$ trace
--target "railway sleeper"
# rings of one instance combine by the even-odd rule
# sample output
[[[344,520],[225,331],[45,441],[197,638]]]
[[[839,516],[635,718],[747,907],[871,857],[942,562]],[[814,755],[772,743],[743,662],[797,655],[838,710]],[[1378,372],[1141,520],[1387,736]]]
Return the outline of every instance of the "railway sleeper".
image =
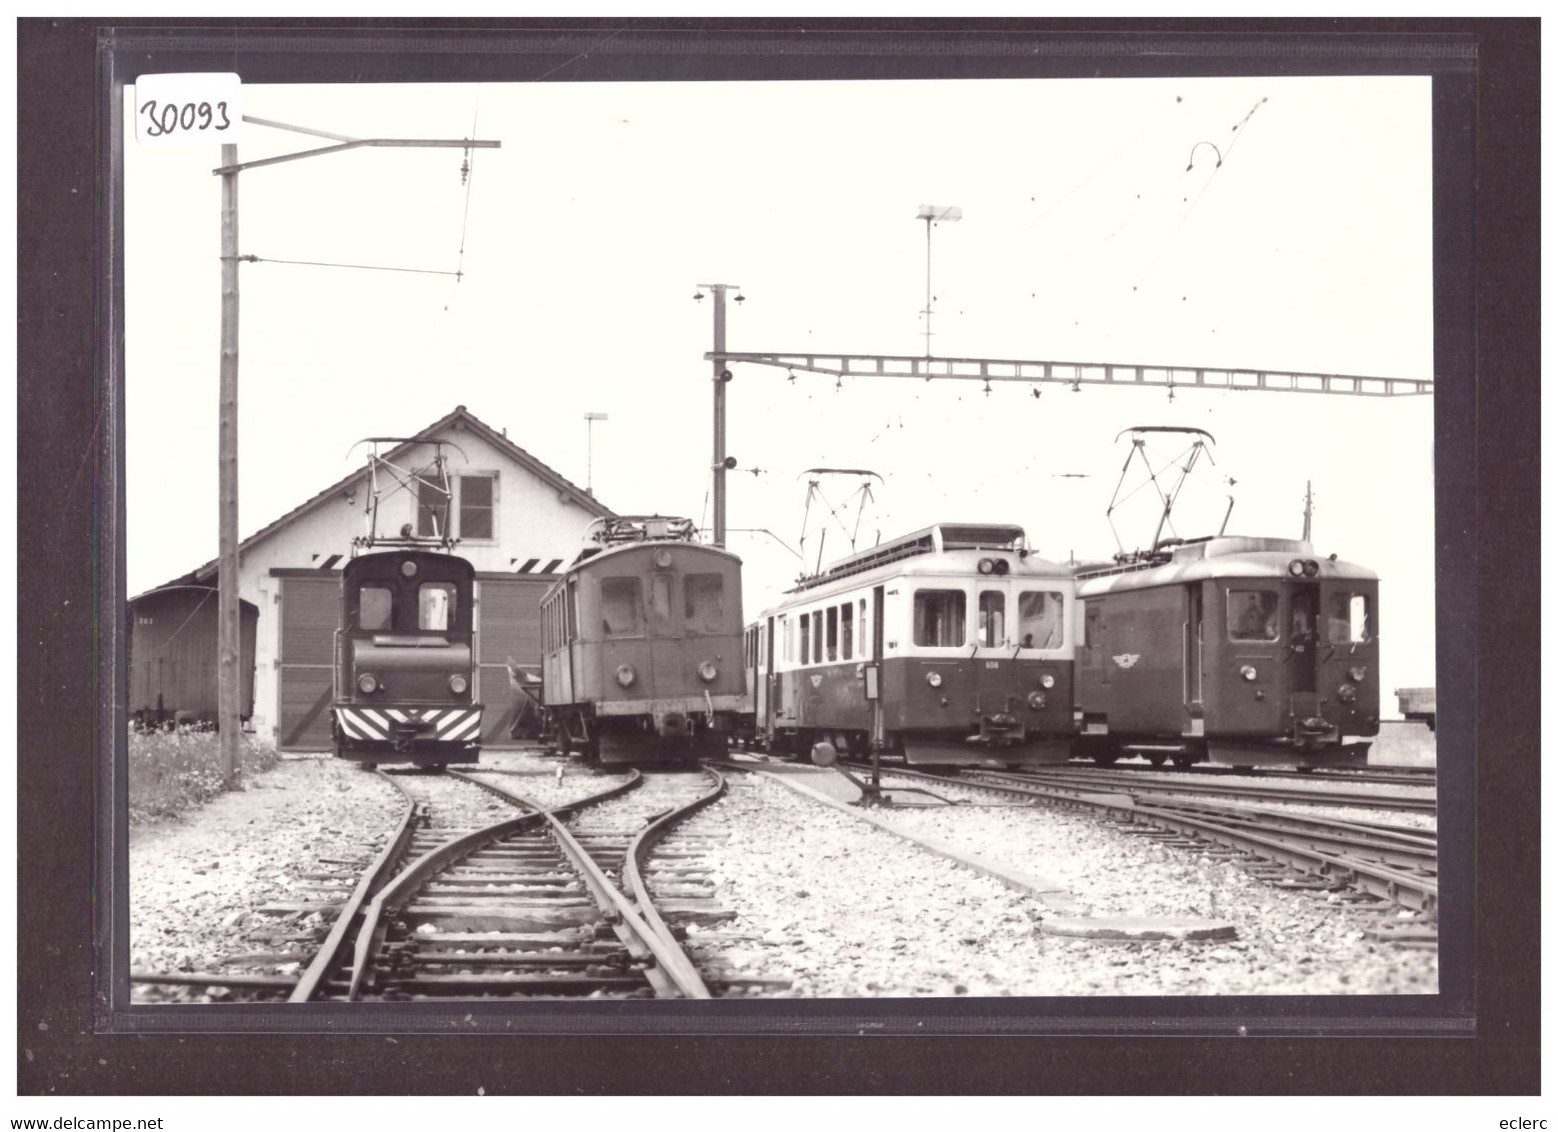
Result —
[[[475,907],[460,909],[443,908],[426,910],[414,906],[408,913],[411,921],[435,926],[450,931],[541,931],[564,925],[583,925],[599,921],[599,912],[593,907],[536,907],[522,910],[508,906],[500,909],[486,909]]]
[[[587,971],[596,970],[606,972],[630,968],[635,964],[624,949],[613,953],[557,953],[493,952],[416,955],[416,963],[420,968],[439,967],[485,966],[582,968]]]
[[[642,975],[577,975],[572,973],[555,975],[524,975],[502,974],[480,975],[418,975],[414,978],[385,980],[383,991],[386,996],[394,992],[444,995],[471,992],[514,991],[544,991],[550,993],[588,994],[598,990],[648,989]]]

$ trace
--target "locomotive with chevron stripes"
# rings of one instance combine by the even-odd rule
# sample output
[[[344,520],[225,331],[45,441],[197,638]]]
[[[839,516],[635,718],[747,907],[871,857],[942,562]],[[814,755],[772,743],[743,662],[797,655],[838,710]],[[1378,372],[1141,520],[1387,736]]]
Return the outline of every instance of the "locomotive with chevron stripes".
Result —
[[[542,598],[544,729],[558,749],[602,763],[684,761],[723,754],[738,723],[743,692],[740,558],[722,548],[699,542],[691,520],[661,516],[617,516],[594,521],[579,556]]]
[[[482,704],[474,702],[473,600],[475,569],[469,561],[447,553],[406,547],[361,555],[350,560],[343,571],[340,622],[334,641],[333,749],[336,756],[372,766],[385,762],[435,766],[478,761]]]

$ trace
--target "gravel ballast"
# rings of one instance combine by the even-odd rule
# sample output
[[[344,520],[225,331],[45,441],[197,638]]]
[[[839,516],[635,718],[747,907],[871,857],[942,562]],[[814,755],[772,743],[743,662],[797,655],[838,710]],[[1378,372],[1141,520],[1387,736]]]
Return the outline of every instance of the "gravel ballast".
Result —
[[[1366,942],[1362,933],[1373,920],[1324,896],[1277,890],[1244,874],[1236,864],[1124,834],[1084,816],[1050,809],[949,808],[872,811],[904,832],[953,844],[989,860],[1057,883],[1079,902],[1067,915],[1208,917],[1235,924],[1238,939],[1206,942],[1110,943],[1042,935],[1045,904],[838,810],[799,796],[773,776],[731,772],[728,796],[689,820],[687,833],[729,834],[722,851],[711,856],[717,901],[738,913],[732,922],[687,929],[691,951],[727,975],[791,984],[752,992],[793,997],[1020,995],[1331,994],[1433,993],[1437,985],[1437,953]],[[275,919],[257,912],[267,902],[297,898],[300,878],[330,859],[364,867],[379,850],[404,806],[394,791],[371,775],[328,759],[289,759],[250,785],[173,821],[131,829],[131,953],[135,969],[215,971],[227,957],[270,948]],[[484,755],[482,774],[551,806],[597,792],[626,775],[598,775],[577,766],[534,753]],[[136,1001],[192,998],[160,988],[137,988]],[[835,774],[819,774],[807,781],[843,783]],[[315,928],[304,915],[289,930]]]

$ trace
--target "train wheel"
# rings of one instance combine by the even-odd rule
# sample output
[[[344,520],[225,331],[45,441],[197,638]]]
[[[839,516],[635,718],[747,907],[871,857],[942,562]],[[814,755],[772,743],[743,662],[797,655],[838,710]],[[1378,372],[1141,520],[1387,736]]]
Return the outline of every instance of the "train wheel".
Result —
[[[1186,754],[1182,754],[1173,756],[1173,763],[1177,770],[1188,770],[1193,766],[1194,760],[1192,755]]]
[[[1168,759],[1168,752],[1155,751],[1147,753],[1145,756],[1150,765],[1156,768],[1164,766]]]

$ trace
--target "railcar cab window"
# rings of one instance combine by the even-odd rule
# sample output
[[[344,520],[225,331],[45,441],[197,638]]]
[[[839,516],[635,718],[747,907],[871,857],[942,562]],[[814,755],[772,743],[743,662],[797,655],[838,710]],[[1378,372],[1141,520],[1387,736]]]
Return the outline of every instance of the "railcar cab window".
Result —
[[[723,576],[716,573],[687,574],[683,579],[685,625],[687,630],[694,633],[718,634],[724,631],[726,621],[723,600]]]
[[[603,635],[607,637],[643,636],[642,617],[642,605],[640,581],[638,577],[607,577],[600,580],[600,607]]]
[[[418,591],[418,629],[426,631],[447,631],[452,628],[456,614],[456,590],[452,583],[422,583]]]
[[[1231,641],[1276,641],[1279,633],[1278,610],[1278,595],[1274,591],[1262,589],[1229,589],[1227,605],[1228,630]]]
[[[1352,644],[1368,642],[1371,636],[1369,598],[1367,594],[1340,592],[1331,594],[1328,602],[1327,639],[1329,644]]]
[[[913,644],[922,647],[960,647],[966,642],[966,597],[962,590],[927,590],[915,591],[913,614]]]
[[[1020,647],[1041,649],[1058,648],[1062,643],[1064,634],[1063,595],[1055,591],[1023,591],[1018,594],[1017,640]]]
[[[388,630],[392,627],[393,595],[389,588],[378,586],[364,586],[359,590],[358,627],[363,630],[372,631]]]
[[[839,660],[849,660],[854,654],[853,607],[852,603],[845,603],[840,609],[840,631],[841,635]]]
[[[1005,594],[1001,591],[981,590],[978,596],[977,642],[980,646],[998,646],[1005,641]]]
[[[826,659],[831,662],[838,660],[838,607],[830,607],[826,612]]]

